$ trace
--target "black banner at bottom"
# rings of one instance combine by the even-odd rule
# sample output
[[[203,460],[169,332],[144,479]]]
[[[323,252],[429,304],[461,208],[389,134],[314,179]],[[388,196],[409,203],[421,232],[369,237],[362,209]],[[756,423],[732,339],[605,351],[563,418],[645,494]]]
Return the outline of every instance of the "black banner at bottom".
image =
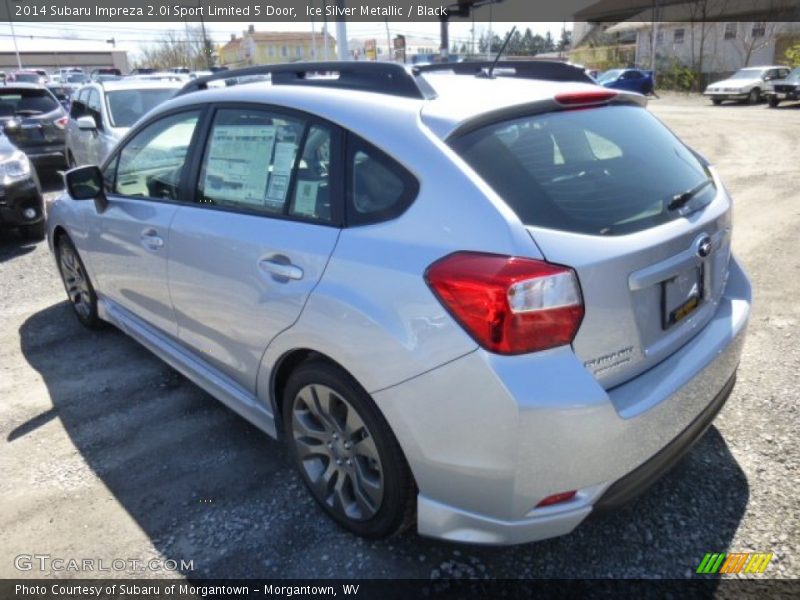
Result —
[[[390,600],[432,598],[502,598],[506,599],[562,596],[588,598],[612,597],[621,598],[794,598],[800,597],[800,580],[734,579],[710,579],[689,580],[368,580],[238,580],[226,579],[210,580],[146,579],[126,580],[78,579],[0,580],[0,597],[4,600],[86,600],[91,599],[110,600],[155,599],[180,600],[286,598],[346,598]]]

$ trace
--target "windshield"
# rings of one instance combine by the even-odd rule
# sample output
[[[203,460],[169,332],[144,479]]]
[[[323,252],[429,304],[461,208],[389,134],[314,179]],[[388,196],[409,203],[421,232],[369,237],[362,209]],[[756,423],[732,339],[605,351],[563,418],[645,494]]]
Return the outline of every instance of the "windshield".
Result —
[[[619,77],[622,72],[621,69],[613,69],[604,72],[597,77],[597,81],[601,83],[606,81],[610,81],[615,80]]]
[[[800,80],[800,67],[798,67],[793,70],[790,73],[787,77],[787,79],[798,80]]]
[[[710,178],[710,172],[689,149],[644,108],[631,106],[610,106],[585,110],[568,110],[524,117],[487,126],[454,139],[450,144],[490,186],[503,198],[525,224],[587,234],[612,235],[635,232],[678,218],[681,211],[667,208],[671,201]],[[709,202],[715,197],[715,186],[707,185],[686,203],[694,211]]]
[[[112,127],[130,127],[144,115],[156,106],[173,96],[177,90],[171,89],[156,89],[122,90],[107,93],[107,100],[111,123]]]
[[[7,88],[0,88],[0,118],[18,115],[33,115],[47,113],[57,109],[60,105],[53,95],[48,90],[42,89],[17,89],[5,87]]]
[[[17,73],[14,78],[16,82],[25,83],[38,83],[41,78],[38,74],[34,73]]]
[[[51,86],[47,88],[60,100],[63,99],[68,99],[69,95],[69,91],[65,88],[60,86]]]
[[[753,79],[760,78],[762,74],[762,70],[758,69],[746,69],[735,72],[729,79]]]

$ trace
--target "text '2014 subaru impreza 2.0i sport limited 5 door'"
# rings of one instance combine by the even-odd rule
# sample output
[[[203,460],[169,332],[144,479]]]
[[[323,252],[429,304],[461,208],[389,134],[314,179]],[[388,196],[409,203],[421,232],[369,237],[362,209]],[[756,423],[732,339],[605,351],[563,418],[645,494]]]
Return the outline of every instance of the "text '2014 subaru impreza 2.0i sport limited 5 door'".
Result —
[[[597,87],[580,69],[566,64],[519,63],[481,64],[430,65],[409,70],[390,63],[316,63],[254,68],[224,73],[225,79],[247,78],[252,82],[210,90],[208,78],[196,80],[137,124],[100,167],[82,167],[67,173],[68,193],[53,203],[48,237],[76,315],[88,327],[109,321],[270,435],[285,439],[293,461],[320,507],[348,530],[371,538],[391,535],[414,523],[423,535],[465,542],[511,544],[567,534],[595,510],[618,506],[655,480],[705,431],[732,391],[750,308],[750,284],[731,251],[731,200],[713,168],[647,112],[642,95]],[[271,81],[251,81],[267,72]]]

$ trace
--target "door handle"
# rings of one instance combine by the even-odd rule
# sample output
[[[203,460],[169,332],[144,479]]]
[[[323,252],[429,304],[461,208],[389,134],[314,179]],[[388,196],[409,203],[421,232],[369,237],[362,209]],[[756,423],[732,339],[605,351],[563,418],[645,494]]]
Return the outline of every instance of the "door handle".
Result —
[[[141,244],[147,249],[156,251],[163,247],[165,243],[156,230],[151,228],[149,228],[142,231],[141,236]]]
[[[259,267],[264,271],[278,278],[290,280],[301,280],[304,274],[303,270],[299,267],[290,263],[279,262],[277,259],[263,259],[259,261]]]

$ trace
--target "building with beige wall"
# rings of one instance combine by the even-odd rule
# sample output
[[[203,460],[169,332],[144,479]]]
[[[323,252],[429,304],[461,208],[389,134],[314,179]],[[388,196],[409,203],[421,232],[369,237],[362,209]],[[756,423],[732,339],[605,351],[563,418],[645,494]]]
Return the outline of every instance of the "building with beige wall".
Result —
[[[319,32],[257,31],[252,24],[240,37],[232,35],[230,41],[219,48],[218,52],[220,64],[231,68],[265,64],[271,64],[304,61],[323,60],[326,56],[332,60],[336,58],[335,40],[330,34]]]

